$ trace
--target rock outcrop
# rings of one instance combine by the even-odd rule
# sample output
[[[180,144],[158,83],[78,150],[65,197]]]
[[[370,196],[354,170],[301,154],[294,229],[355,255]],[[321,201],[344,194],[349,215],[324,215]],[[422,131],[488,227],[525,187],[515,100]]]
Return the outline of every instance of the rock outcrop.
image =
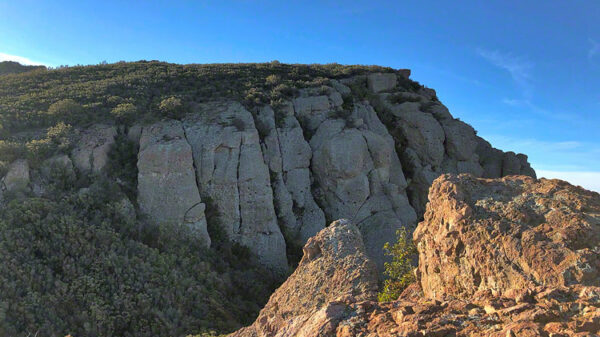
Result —
[[[30,182],[30,168],[27,160],[19,159],[11,163],[5,176],[0,182],[0,189],[3,191],[13,192],[17,191],[21,191],[27,189]]]
[[[467,175],[446,175],[437,179],[430,190],[428,207],[424,221],[413,234],[419,250],[419,273],[423,290],[427,297],[439,299],[449,296],[466,298],[481,290],[489,290],[499,295],[509,291],[540,286],[562,287],[577,284],[588,286],[600,286],[600,200],[599,195],[556,180],[538,180],[523,176],[512,176],[497,180],[477,179]]]
[[[448,111],[436,98],[435,91],[414,85],[408,78],[409,72],[400,71],[396,73],[377,73],[327,81],[327,85],[299,89],[294,97],[280,101],[276,106],[264,105],[249,109],[234,101],[219,101],[194,105],[194,110],[181,121],[179,143],[191,146],[192,162],[186,164],[187,179],[172,183],[159,203],[166,209],[177,203],[174,213],[181,214],[181,209],[199,203],[198,195],[229,239],[247,246],[260,261],[273,269],[284,270],[287,264],[286,249],[300,247],[329,222],[341,218],[348,218],[360,228],[368,254],[382,270],[385,259],[381,247],[401,228],[414,229],[418,220],[424,215],[428,189],[435,178],[444,173],[470,173],[477,177],[495,178],[510,174],[526,174],[534,176],[525,156],[497,150],[477,136],[472,127],[452,117]],[[138,142],[146,129],[153,129],[155,125],[136,125],[129,130],[128,138]],[[151,188],[138,188],[139,198],[145,205],[157,192]],[[180,185],[183,190],[193,189],[190,165],[197,189],[191,196],[184,193],[171,197]],[[169,214],[161,211],[148,212],[148,206],[141,205],[140,209],[152,217],[154,213]],[[200,221],[202,211],[198,208],[194,219]],[[144,166],[144,162],[139,177],[146,177]]]
[[[186,138],[192,149],[198,187],[203,198],[210,198],[211,202],[210,206],[216,208],[219,224],[230,239],[247,247],[258,257],[259,261],[275,270],[282,272],[287,271],[286,245],[278,224],[273,202],[273,193],[271,185],[269,171],[263,156],[260,139],[251,113],[238,103],[228,102],[200,105],[195,114],[191,115],[183,122]]]
[[[338,220],[307,241],[303,249],[304,255],[297,269],[288,279],[272,296],[253,325],[236,332],[230,336],[236,337],[315,336],[328,336],[333,335],[339,322],[346,318],[347,308],[345,302],[373,299],[376,295],[377,287],[377,273],[375,265],[367,258],[361,235],[357,227],[346,220]]]
[[[100,173],[108,161],[108,153],[115,140],[117,133],[117,127],[109,125],[97,124],[89,128],[82,131],[78,138],[77,145],[71,154],[71,158],[76,168],[85,173]]]
[[[140,140],[140,147],[138,157],[138,201],[141,212],[148,216],[149,220],[157,224],[178,225],[186,225],[209,247],[210,239],[207,229],[207,224],[204,212],[205,206],[201,201],[200,195],[196,184],[191,147],[186,140],[181,122],[177,121],[166,121],[143,128]]]
[[[407,288],[395,302],[377,303],[370,288],[350,285],[371,284],[358,281],[341,283],[331,281],[323,286],[331,267],[336,265],[326,259],[319,260],[321,250],[315,248],[314,242],[323,242],[324,235],[340,229],[326,228],[305,246],[303,262],[297,270],[273,296],[254,324],[233,334],[233,336],[416,336],[597,336],[600,332],[600,279],[597,274],[600,267],[600,195],[558,180],[535,179],[525,176],[513,176],[500,179],[480,179],[464,175],[442,175],[433,184],[424,221],[419,224],[414,234],[419,253],[418,281]],[[336,280],[343,280],[356,275],[358,266],[369,270],[363,257],[360,262],[337,267]],[[322,287],[333,296],[320,298],[318,307],[311,301]],[[336,297],[350,287],[353,295]]]
[[[437,99],[436,92],[408,79],[411,71],[399,70],[394,72],[381,72],[335,78],[323,78],[318,84],[293,89],[269,103],[245,104],[229,99],[202,102],[189,102],[190,112],[178,120],[164,120],[123,128],[106,123],[79,130],[73,137],[74,148],[69,155],[59,158],[77,174],[105,175],[111,147],[123,138],[140,145],[137,160],[137,210],[155,224],[183,224],[194,230],[202,241],[209,245],[211,241],[207,228],[219,227],[229,240],[245,245],[261,263],[284,274],[288,267],[288,255],[295,256],[308,239],[336,219],[348,218],[360,228],[367,253],[382,271],[386,259],[381,248],[400,228],[414,229],[425,213],[429,187],[436,178],[445,173],[469,173],[476,177],[497,178],[518,173],[536,177],[524,155],[497,150],[478,136],[471,126],[453,117]],[[44,195],[44,173],[33,172],[31,185],[36,195]],[[127,137],[117,137],[119,132],[126,132]]]

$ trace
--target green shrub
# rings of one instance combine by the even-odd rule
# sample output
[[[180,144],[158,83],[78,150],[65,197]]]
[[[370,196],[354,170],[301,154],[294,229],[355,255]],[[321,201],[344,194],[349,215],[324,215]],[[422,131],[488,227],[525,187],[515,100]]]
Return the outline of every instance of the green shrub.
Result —
[[[137,197],[137,177],[138,173],[137,164],[138,144],[128,138],[126,134],[120,131],[115,138],[115,141],[109,152],[108,160],[106,170],[109,176],[119,183],[124,193],[128,196],[130,200],[135,201]]]
[[[382,291],[378,294],[378,301],[385,302],[396,300],[407,286],[414,282],[415,278],[413,272],[414,267],[412,261],[417,253],[416,248],[413,243],[406,230],[402,229],[397,231],[398,239],[392,246],[389,242],[384,245],[385,254],[392,257],[392,261],[384,264],[385,269],[384,274],[388,277],[384,282]]]
[[[51,116],[60,119],[67,119],[75,117],[80,115],[83,111],[83,107],[72,99],[64,99],[56,102],[51,105],[48,109],[47,113]]]
[[[181,119],[186,113],[184,105],[181,99],[174,97],[170,97],[161,101],[159,108],[163,116],[175,119]]]
[[[2,161],[10,163],[16,159],[23,158],[26,152],[25,146],[21,143],[10,141],[0,140],[0,161]]]
[[[273,74],[268,76],[267,76],[265,80],[265,84],[269,86],[274,86],[280,83],[281,81],[281,80],[280,76]]]
[[[72,128],[70,125],[60,122],[52,127],[48,128],[45,139],[35,139],[28,142],[25,145],[27,152],[26,156],[32,165],[35,166],[39,165],[42,161],[58,153],[67,153],[71,148],[71,132]]]
[[[119,122],[125,124],[130,124],[134,121],[136,116],[138,112],[136,106],[131,103],[121,103],[111,110],[111,115]]]
[[[51,198],[23,198],[11,200],[0,212],[0,336],[26,336],[28,331],[41,331],[50,336],[62,336],[69,333],[75,336],[178,336],[210,330],[229,332],[252,322],[276,285],[270,273],[262,268],[251,263],[245,249],[234,253],[247,256],[242,261],[233,254],[227,256],[205,248],[181,226],[142,226],[154,235],[154,240],[145,240],[137,229],[141,225],[133,223],[118,212],[119,201],[123,196],[117,185],[109,180],[98,179],[87,190],[58,193]]]

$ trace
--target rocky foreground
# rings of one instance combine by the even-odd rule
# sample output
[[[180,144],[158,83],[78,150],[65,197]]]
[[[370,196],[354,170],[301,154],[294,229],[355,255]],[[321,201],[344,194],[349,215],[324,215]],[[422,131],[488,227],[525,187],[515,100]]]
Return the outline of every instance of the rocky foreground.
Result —
[[[377,303],[375,290],[377,286],[376,269],[366,256],[360,230],[348,221],[337,221],[321,231],[306,244],[302,261],[296,271],[273,295],[253,325],[231,334],[236,337],[255,336],[597,336],[600,330],[600,195],[557,180],[535,179],[523,176],[512,176],[499,179],[480,179],[467,175],[443,175],[432,184],[424,220],[419,224],[414,234],[419,254],[418,281],[407,289],[397,300],[389,303]]]

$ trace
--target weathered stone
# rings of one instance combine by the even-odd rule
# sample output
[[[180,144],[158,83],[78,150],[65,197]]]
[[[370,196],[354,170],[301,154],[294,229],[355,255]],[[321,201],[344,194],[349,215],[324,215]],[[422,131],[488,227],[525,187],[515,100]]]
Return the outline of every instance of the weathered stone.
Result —
[[[445,133],[446,144],[446,151],[450,157],[460,161],[466,161],[471,159],[477,147],[477,141],[474,129],[469,125],[463,122],[454,119],[452,120],[446,120],[441,123]]]
[[[318,96],[299,97],[293,100],[293,105],[295,113],[298,119],[304,121],[309,129],[316,129],[319,124],[327,118],[327,114],[331,107],[328,96],[324,95]]]
[[[502,174],[503,176],[514,175],[519,175],[521,171],[521,162],[514,152],[507,152],[503,154],[502,169]]]
[[[236,332],[233,336],[422,336],[497,336],[595,336],[600,330],[599,288],[597,275],[579,277],[573,273],[568,282],[559,281],[557,285],[521,286],[539,283],[550,284],[564,276],[564,272],[586,260],[588,271],[598,266],[598,252],[590,253],[589,248],[599,242],[600,195],[571,186],[564,182],[518,176],[494,180],[477,179],[467,175],[444,175],[434,182],[430,196],[431,202],[425,219],[414,234],[420,255],[419,282],[411,284],[397,300],[387,303],[374,303],[371,290],[372,276],[357,273],[372,270],[364,261],[364,250],[357,242],[350,233],[359,236],[356,227],[337,222],[322,231],[304,247],[304,256],[297,270],[272,297],[253,325]],[[520,259],[511,242],[522,239],[523,256],[535,253],[542,256]],[[450,273],[446,283],[426,282],[431,272],[438,274]],[[478,272],[478,282],[462,282],[458,288],[455,280],[474,279],[467,274]],[[541,221],[536,215],[545,214],[547,221]],[[515,285],[500,280],[506,277]],[[464,275],[456,274],[457,265]],[[556,250],[562,250],[563,255],[555,255]]]
[[[193,233],[209,247],[210,241],[203,212],[203,208],[198,208],[201,200],[196,181],[191,147],[186,138],[180,121],[171,120],[154,124],[143,128],[140,140],[140,148],[138,156],[138,201],[141,212],[149,216],[149,220],[157,224],[172,225],[185,225],[194,229]],[[194,226],[189,226],[191,220]],[[189,218],[191,212],[193,220]]]
[[[340,220],[333,223],[308,241],[303,249],[304,255],[297,269],[279,289],[274,293],[253,324],[232,334],[233,337],[257,336],[334,336],[337,324],[347,317],[348,307],[345,301],[375,300],[377,288],[377,274],[375,266],[367,259],[359,230],[347,220]]]
[[[408,202],[405,190],[407,184],[401,169],[400,163],[394,147],[394,141],[378,118],[373,109],[357,103],[352,118],[364,120],[364,124],[359,128],[348,128],[344,119],[326,120],[319,128],[309,144],[313,150],[312,168],[315,179],[318,183],[320,200],[326,214],[330,218],[348,217],[357,223],[364,236],[367,252],[381,269],[384,261],[381,248],[401,227],[413,227],[417,216]]]
[[[261,263],[282,274],[287,270],[286,247],[283,236],[278,226],[273,201],[273,191],[270,180],[269,168],[264,159],[259,135],[250,112],[236,102],[200,104],[196,113],[187,117],[184,122],[185,135],[192,148],[198,185],[202,198],[210,199],[210,206],[214,207],[220,224],[230,239],[248,247],[252,253],[256,255]],[[273,161],[277,156],[275,151],[275,156],[267,161],[276,171],[279,164]],[[263,119],[268,128],[270,112],[264,111]]]
[[[40,171],[44,179],[51,179],[53,174],[59,173],[58,171],[62,171],[61,173],[71,177],[75,176],[74,168],[73,167],[73,163],[70,158],[66,155],[56,155],[44,161],[41,166]]]
[[[600,286],[600,256],[594,250],[600,240],[600,199],[598,195],[556,180],[537,180],[524,176],[512,176],[497,180],[476,179],[468,175],[444,175],[434,182],[430,191],[428,208],[424,220],[415,231],[414,238],[418,244],[420,281],[426,296],[440,299],[445,296],[466,297],[472,296],[476,290],[488,289],[499,294],[513,289],[530,288],[540,284],[560,286],[579,284]]]
[[[420,160],[420,166],[430,165],[436,167],[440,165],[443,159],[445,150],[444,149],[445,136],[443,128],[431,114],[420,111],[420,103],[414,102],[407,102],[401,104],[392,106],[392,113],[399,118],[399,125],[400,131],[406,143],[406,146],[414,150],[416,155]]]
[[[74,164],[76,168],[83,172],[89,172],[98,173],[104,168],[108,161],[108,154],[117,134],[117,129],[115,126],[96,124],[89,128],[82,131],[76,146],[71,155]]]
[[[397,81],[396,74],[390,73],[374,73],[367,76],[368,89],[376,93],[390,90],[396,87]]]
[[[7,190],[5,191],[12,192],[23,191],[28,189],[30,181],[30,169],[27,160],[22,159],[18,159],[11,163],[5,176],[1,181],[2,186],[2,190]]]

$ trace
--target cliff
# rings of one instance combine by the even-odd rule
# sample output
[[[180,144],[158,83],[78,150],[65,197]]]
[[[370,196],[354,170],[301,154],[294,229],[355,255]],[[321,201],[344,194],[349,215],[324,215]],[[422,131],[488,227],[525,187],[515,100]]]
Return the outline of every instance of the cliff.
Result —
[[[90,289],[107,304],[103,315],[120,323],[114,300],[103,298],[116,289],[123,292],[128,306],[140,308],[143,296],[160,309],[148,333],[175,334],[205,327],[233,327],[246,322],[218,304],[220,298],[254,305],[235,305],[246,313],[265,303],[253,297],[266,292],[267,285],[254,292],[235,275],[239,268],[256,277],[255,263],[284,278],[298,262],[302,246],[329,223],[345,217],[359,229],[366,254],[381,272],[385,260],[382,247],[401,228],[412,230],[424,216],[431,182],[444,173],[470,173],[475,177],[496,178],[514,174],[535,175],[525,155],[499,151],[477,135],[472,126],[452,117],[433,91],[410,79],[410,71],[371,66],[257,64],[179,65],[145,61],[22,73],[4,77],[0,84],[0,161],[2,216],[15,230],[4,253],[8,256],[29,256],[43,272],[58,278],[67,288],[80,284],[63,278],[74,263],[78,265],[77,276],[85,278],[93,269],[89,260],[74,256],[59,262],[28,247],[32,239],[50,252],[58,239],[39,232],[33,239],[17,233],[23,224],[36,228],[64,224],[62,210],[67,208],[74,219],[115,233],[124,245],[141,245],[143,254],[162,254],[152,268],[152,278],[162,274],[164,265],[175,268],[169,276],[190,279],[173,281],[179,297],[189,308],[174,312],[151,286],[141,291],[136,277],[145,278],[137,268],[130,279],[111,278],[106,290]],[[220,274],[201,286],[209,294],[195,304],[183,295],[189,280],[205,276],[192,274],[195,268]],[[23,294],[54,291],[58,288],[32,287],[25,274],[11,291],[11,303],[24,303]],[[111,269],[130,268],[130,257],[121,257],[126,248],[115,254],[99,254],[93,262]],[[46,307],[35,316],[19,315],[25,321],[15,325],[14,332],[29,326],[71,322],[65,318],[49,321]],[[132,324],[109,323],[80,330],[84,333],[123,334]],[[31,217],[20,205],[38,205]],[[195,262],[173,262],[187,259],[189,252],[194,252]],[[225,285],[214,285],[218,278],[229,280]],[[183,320],[199,310],[192,323]],[[106,251],[120,247],[104,242]],[[219,319],[201,319],[208,312]],[[68,238],[86,245],[95,242]],[[86,305],[81,314],[92,315]],[[53,317],[71,317],[61,312]],[[272,279],[266,276],[257,286]]]
[[[282,272],[287,269],[286,246],[301,246],[329,222],[339,218],[349,218],[360,227],[369,254],[381,268],[383,261],[381,247],[401,227],[413,228],[423,215],[429,186],[442,173],[470,173],[477,177],[492,178],[515,174],[535,175],[525,156],[497,151],[477,135],[471,126],[454,118],[437,99],[434,91],[420,86],[408,79],[409,70],[322,80],[319,87],[299,88],[290,98],[280,99],[274,104],[259,104],[254,106],[228,99],[190,104],[190,110],[178,118],[123,127],[104,123],[78,129],[78,136],[73,139],[74,149],[68,154],[78,172],[101,172],[107,161],[108,152],[118,133],[126,133],[139,149],[137,156],[137,198],[139,214],[157,223],[182,223],[197,231],[199,240],[210,246],[205,213],[208,206],[215,215],[211,221],[218,222],[230,240],[248,247],[264,265]]]
[[[322,271],[335,267],[337,280],[351,277],[359,269],[368,272],[368,259],[361,255],[363,248],[356,246],[354,263],[338,263],[327,258],[331,254],[326,251],[315,259],[311,259],[310,240],[306,247],[303,261],[312,260],[311,264],[301,263],[296,271],[272,297],[254,324],[233,334],[237,337],[254,336],[503,336],[596,336],[600,331],[600,251],[600,195],[557,180],[535,179],[523,176],[513,176],[500,179],[478,179],[468,175],[443,175],[433,183],[424,221],[419,224],[414,235],[419,255],[417,282],[407,288],[397,300],[379,304],[369,288],[370,278],[354,278],[355,282],[346,282],[334,288],[340,293],[330,292],[334,300],[320,301],[308,308],[297,304],[306,298],[290,291],[291,296],[281,297],[289,286],[305,280],[312,281],[326,276]],[[348,241],[347,236],[329,234],[351,232],[354,226],[348,223],[345,231],[340,231],[339,222],[321,231],[315,238],[322,247],[345,241],[356,242],[358,237]],[[307,281],[300,295],[320,288]],[[280,311],[273,311],[279,304],[284,305]]]

